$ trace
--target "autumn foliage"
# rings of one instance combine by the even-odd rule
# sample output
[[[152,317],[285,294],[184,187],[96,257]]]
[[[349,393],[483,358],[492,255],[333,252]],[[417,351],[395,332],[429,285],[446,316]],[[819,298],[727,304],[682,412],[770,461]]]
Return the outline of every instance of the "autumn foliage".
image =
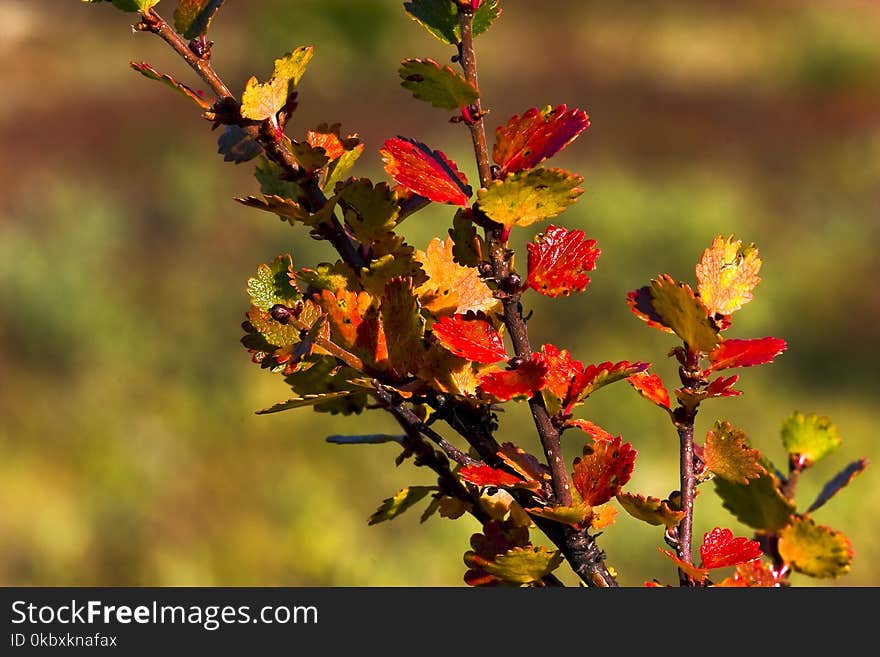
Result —
[[[210,91],[197,91],[144,63],[131,64],[135,71],[182,94],[219,133],[219,152],[227,162],[253,162],[260,193],[238,196],[240,204],[274,215],[298,230],[299,236],[329,241],[339,254],[334,261],[308,264],[287,253],[268,258],[245,284],[249,300],[242,341],[254,363],[284,380],[290,396],[258,412],[273,413],[305,406],[319,412],[349,415],[376,410],[390,413],[401,426],[400,436],[331,436],[336,444],[395,443],[401,449],[397,460],[435,471],[436,485],[407,487],[384,500],[368,522],[384,522],[427,500],[421,519],[472,516],[482,525],[464,555],[464,581],[473,586],[561,584],[554,571],[566,562],[587,586],[617,586],[615,573],[597,542],[598,530],[612,531],[618,509],[656,528],[657,548],[678,567],[678,584],[686,586],[786,586],[793,571],[816,577],[836,577],[847,573],[854,552],[844,534],[815,522],[811,516],[865,468],[865,460],[854,461],[833,478],[809,507],[798,510],[793,497],[799,476],[841,443],[833,423],[815,414],[794,413],[783,424],[782,442],[790,457],[785,474],[753,447],[744,431],[721,419],[698,441],[694,422],[704,402],[739,395],[741,369],[771,363],[785,352],[786,342],[778,337],[734,337],[734,315],[753,299],[761,267],[758,247],[730,236],[717,236],[699,257],[690,283],[663,274],[621,296],[639,321],[672,337],[669,354],[679,364],[679,382],[664,381],[642,361],[584,363],[575,357],[577,345],[532,344],[522,310],[533,295],[560,297],[586,292],[600,262],[601,248],[584,230],[563,227],[556,218],[581,198],[583,176],[547,164],[591,125],[586,111],[562,104],[530,108],[490,126],[477,80],[474,40],[501,16],[501,0],[412,0],[403,9],[433,37],[450,46],[453,67],[427,58],[406,58],[399,67],[402,89],[445,113],[474,144],[477,176],[418,135],[397,136],[393,124],[383,145],[366,145],[335,122],[306,127],[295,122],[299,85],[315,52],[311,46],[299,46],[275,60],[269,77],[252,76],[238,94],[228,89],[213,69],[207,32],[223,0],[181,0],[169,24],[153,8],[159,0],[111,0],[117,8],[139,14],[136,30],[158,35],[200,74]],[[665,498],[627,489],[638,460],[635,445],[589,421],[587,399],[608,385],[625,382],[667,416],[680,444],[668,454],[681,465],[680,479]],[[710,484],[737,522],[755,532],[751,538],[717,527],[691,545],[696,491]],[[543,452],[534,455],[499,435],[497,415],[507,404],[528,403]],[[430,204],[449,205],[449,223],[428,244],[409,244],[396,228]],[[357,174],[358,159],[381,158],[388,181],[372,181]],[[513,230],[531,230],[525,254],[514,254],[507,239]],[[582,443],[581,455],[566,463],[560,439]]]

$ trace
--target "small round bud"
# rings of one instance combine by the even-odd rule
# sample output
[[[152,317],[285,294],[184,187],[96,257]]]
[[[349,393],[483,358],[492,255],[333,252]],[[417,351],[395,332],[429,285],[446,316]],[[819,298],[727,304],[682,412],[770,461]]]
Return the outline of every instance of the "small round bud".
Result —
[[[269,311],[271,317],[280,324],[286,325],[290,320],[293,315],[291,309],[284,305],[280,304],[275,304]]]
[[[509,294],[514,294],[522,290],[522,279],[520,275],[516,273],[511,273],[501,282],[501,289]]]

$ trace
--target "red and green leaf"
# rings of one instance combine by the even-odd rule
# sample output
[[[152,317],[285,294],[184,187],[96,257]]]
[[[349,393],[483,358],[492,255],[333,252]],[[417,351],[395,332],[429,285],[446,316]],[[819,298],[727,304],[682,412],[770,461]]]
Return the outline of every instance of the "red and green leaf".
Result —
[[[558,169],[537,168],[511,175],[505,179],[492,181],[487,187],[478,191],[478,203],[481,210],[492,220],[505,226],[508,230],[514,226],[526,226],[558,215],[575,202],[584,191],[579,186],[583,181],[582,176]]]
[[[742,537],[735,537],[730,529],[716,528],[705,534],[700,549],[700,553],[702,561],[701,567],[708,570],[730,566],[751,561],[763,556],[759,542]]]
[[[650,363],[622,361],[616,363],[606,362],[595,365],[588,365],[579,373],[574,376],[564,401],[565,412],[569,412],[574,405],[581,402],[598,389],[615,382],[626,379],[633,375],[646,370],[650,367]]]
[[[580,135],[590,125],[586,112],[576,108],[567,111],[566,105],[560,105],[555,108],[546,107],[542,111],[534,107],[523,114],[512,117],[507,124],[498,128],[496,132],[496,144],[493,150],[493,160],[500,168],[501,176],[533,168],[546,159],[560,151]]]
[[[710,366],[707,371],[716,371],[724,369],[739,367],[748,367],[770,363],[787,348],[785,340],[772,337],[758,339],[729,339],[722,342],[709,354]]]
[[[434,336],[441,345],[456,355],[477,363],[495,363],[508,358],[501,336],[492,324],[481,314],[470,313],[465,315],[457,314],[450,317],[444,317],[435,322],[431,330]]]
[[[646,371],[642,371],[630,376],[626,379],[630,384],[639,394],[653,403],[668,411],[671,411],[671,405],[669,392],[664,386],[660,377],[656,374]]]
[[[385,141],[384,148],[380,150],[388,175],[400,185],[418,195],[439,203],[450,203],[454,205],[465,206],[472,193],[464,174],[459,171],[456,165],[441,152],[433,150],[421,142],[400,137]]]
[[[583,455],[574,461],[573,484],[585,503],[594,506],[603,504],[613,498],[630,479],[637,453],[629,443],[622,443],[621,437],[617,437],[613,440],[600,440],[591,445],[585,445]]]
[[[534,243],[528,243],[528,270],[527,283],[529,287],[546,296],[553,297],[583,291],[591,281],[586,272],[594,270],[596,261],[600,253],[595,240],[585,239],[585,233],[580,230],[569,230],[551,225]]]
[[[716,324],[710,318],[708,310],[700,298],[696,296],[689,285],[677,282],[669,276],[664,274],[653,280],[651,285],[629,293],[628,302],[632,310],[638,317],[652,326],[675,333],[694,351],[710,353],[721,340]]]
[[[542,354],[533,354],[529,360],[522,361],[508,369],[484,371],[478,375],[480,389],[486,394],[500,401],[507,401],[516,397],[530,397],[545,387],[548,370],[548,366]]]

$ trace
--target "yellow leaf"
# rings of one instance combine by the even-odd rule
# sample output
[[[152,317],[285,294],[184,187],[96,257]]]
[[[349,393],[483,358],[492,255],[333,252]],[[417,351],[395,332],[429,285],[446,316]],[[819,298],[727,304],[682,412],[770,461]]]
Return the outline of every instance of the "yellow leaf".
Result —
[[[704,459],[708,470],[732,482],[743,484],[748,484],[750,479],[754,479],[763,475],[767,472],[759,462],[761,456],[759,451],[750,447],[745,433],[738,429],[734,429],[729,422],[717,421],[713,429],[708,432],[704,449]]]
[[[492,312],[499,308],[500,303],[486,284],[482,281],[476,269],[462,266],[454,261],[452,239],[443,241],[435,237],[429,244],[425,252],[416,251],[415,260],[421,263],[428,280],[415,289],[423,307],[428,309],[435,316],[449,315],[474,311]]]
[[[721,339],[716,328],[710,319],[708,310],[700,299],[696,297],[689,285],[677,282],[668,275],[662,275],[652,281],[650,289],[653,309],[662,320],[663,324],[673,330],[693,351],[711,352]]]
[[[301,47],[276,60],[272,76],[266,83],[260,83],[256,77],[252,76],[247,82],[242,97],[241,115],[245,118],[260,121],[273,118],[285,104],[292,89],[297,85],[314,53],[314,49],[310,47]]]
[[[783,559],[796,571],[817,578],[835,578],[849,572],[853,555],[851,544],[844,534],[829,527],[816,524],[813,520],[807,517],[799,517],[781,531],[779,538],[779,552]]]
[[[753,298],[752,292],[761,279],[757,276],[762,264],[757,247],[753,244],[743,247],[741,241],[719,236],[714,239],[710,248],[705,250],[696,268],[699,294],[711,314],[728,315],[739,309]]]

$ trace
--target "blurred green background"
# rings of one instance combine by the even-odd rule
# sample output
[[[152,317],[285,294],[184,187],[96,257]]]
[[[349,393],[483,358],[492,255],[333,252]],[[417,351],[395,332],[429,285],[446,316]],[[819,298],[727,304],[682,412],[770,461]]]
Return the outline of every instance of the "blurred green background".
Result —
[[[382,414],[338,418],[303,410],[258,418],[253,411],[285,397],[284,383],[252,364],[238,341],[247,304],[243,285],[259,263],[290,249],[301,266],[329,258],[328,248],[269,216],[236,205],[231,197],[256,192],[250,165],[226,165],[216,153],[216,136],[187,102],[131,72],[128,60],[144,60],[203,89],[158,39],[130,32],[131,15],[71,0],[0,0],[0,277],[0,585],[461,585],[469,535],[479,528],[473,520],[418,522],[419,512],[370,528],[365,521],[381,500],[408,483],[431,483],[430,473],[407,464],[395,469],[393,446],[338,447],[323,442],[327,434],[395,430]],[[827,414],[839,425],[843,447],[802,478],[798,499],[803,509],[830,475],[858,456],[876,459],[880,305],[876,252],[880,226],[880,4],[864,1],[505,1],[504,17],[477,44],[490,128],[530,107],[564,102],[588,110],[593,126],[554,163],[584,174],[586,194],[560,221],[597,239],[603,253],[587,294],[550,302],[530,296],[532,339],[568,347],[582,361],[649,359],[670,382],[676,371],[665,355],[673,340],[630,316],[624,295],[662,271],[693,281],[693,265],[715,234],[730,234],[758,244],[765,264],[755,300],[738,313],[731,337],[784,336],[790,349],[775,365],[741,371],[742,398],[708,403],[699,415],[698,435],[720,416],[747,430],[756,445],[783,466],[778,427],[791,410]],[[368,144],[357,173],[384,177],[377,149],[388,136],[407,134],[446,151],[475,179],[467,132],[398,87],[397,63],[406,56],[450,57],[391,0],[258,0],[227,3],[213,25],[215,66],[237,92],[249,75],[268,76],[273,58],[299,45],[314,44],[318,53],[301,85],[301,106],[290,128],[297,135],[321,121],[339,121]],[[664,417],[622,383],[591,397],[580,413],[635,444],[640,453],[630,490],[664,497],[677,483],[677,439]],[[857,555],[850,575],[828,585],[880,584],[879,480],[872,468],[815,516],[850,535]],[[659,555],[660,531],[623,515],[599,540],[627,586],[658,576],[671,582],[674,568]],[[417,247],[445,231],[452,213],[439,206],[406,221],[404,232]],[[697,501],[697,533],[719,524],[747,532],[723,511],[708,486]],[[535,448],[523,408],[504,414],[500,437]],[[581,447],[574,440],[565,446],[571,459]],[[170,16],[174,3],[166,0],[157,9]],[[541,228],[519,231],[520,243]],[[799,586],[818,583],[796,575]]]

